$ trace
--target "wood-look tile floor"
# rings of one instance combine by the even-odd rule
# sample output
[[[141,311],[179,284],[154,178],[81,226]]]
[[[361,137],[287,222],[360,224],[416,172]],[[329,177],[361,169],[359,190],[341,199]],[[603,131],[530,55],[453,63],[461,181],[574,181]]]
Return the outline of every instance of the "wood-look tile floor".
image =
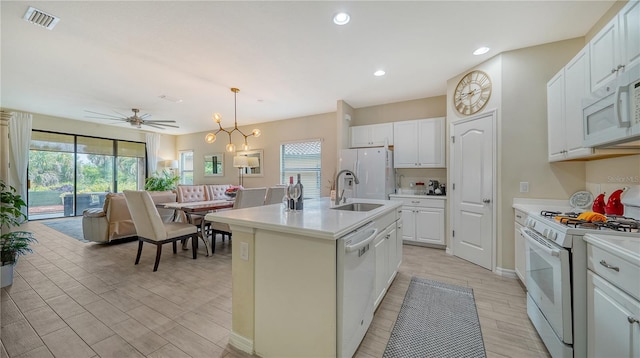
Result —
[[[0,357],[62,357],[66,358],[99,357],[245,357],[249,356],[228,345],[231,322],[231,244],[218,240],[214,257],[204,257],[204,248],[200,244],[198,260],[191,259],[191,250],[180,250],[174,256],[170,245],[164,245],[158,272],[152,272],[156,247],[144,245],[140,265],[134,265],[137,242],[106,245],[79,242],[38,222],[29,222],[23,229],[34,232],[40,243],[33,245],[34,253],[19,259],[13,285],[1,290],[1,335]],[[473,288],[486,350],[489,357],[549,357],[547,351],[526,315],[525,293],[516,279],[503,278],[484,269],[436,249],[405,245],[401,270],[375,314],[374,320],[355,356],[360,358],[381,357],[384,351],[411,277],[417,276]]]

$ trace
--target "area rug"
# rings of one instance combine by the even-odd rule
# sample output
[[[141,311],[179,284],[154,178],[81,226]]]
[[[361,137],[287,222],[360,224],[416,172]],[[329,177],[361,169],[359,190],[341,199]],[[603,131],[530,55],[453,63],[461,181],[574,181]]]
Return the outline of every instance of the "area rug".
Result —
[[[388,358],[397,357],[486,357],[479,321],[472,289],[416,277],[412,278],[383,356]]]
[[[73,218],[71,219],[63,219],[48,221],[43,221],[42,223],[47,226],[53,229],[84,243],[88,243],[89,241],[84,239],[82,227],[82,218]]]

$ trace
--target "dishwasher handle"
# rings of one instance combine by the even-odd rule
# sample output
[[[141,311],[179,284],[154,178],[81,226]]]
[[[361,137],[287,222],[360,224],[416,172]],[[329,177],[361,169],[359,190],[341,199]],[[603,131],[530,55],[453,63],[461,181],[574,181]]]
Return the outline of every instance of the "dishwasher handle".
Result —
[[[349,253],[351,252],[358,251],[362,248],[365,247],[371,243],[374,239],[378,232],[378,228],[371,228],[361,233],[363,234],[363,235],[367,233],[371,233],[370,234],[367,238],[360,241],[355,244],[351,245],[346,245],[345,248],[345,252]]]

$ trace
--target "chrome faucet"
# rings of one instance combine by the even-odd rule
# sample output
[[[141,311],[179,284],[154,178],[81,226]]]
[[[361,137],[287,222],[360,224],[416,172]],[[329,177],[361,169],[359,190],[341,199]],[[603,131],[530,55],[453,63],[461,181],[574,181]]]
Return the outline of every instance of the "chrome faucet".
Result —
[[[341,200],[343,199],[344,189],[343,189],[341,194],[339,191],[339,178],[341,174],[346,173],[350,173],[353,177],[355,184],[359,184],[359,181],[356,175],[352,171],[345,169],[346,170],[341,170],[337,175],[335,180],[336,186],[336,194],[335,205],[339,205]]]

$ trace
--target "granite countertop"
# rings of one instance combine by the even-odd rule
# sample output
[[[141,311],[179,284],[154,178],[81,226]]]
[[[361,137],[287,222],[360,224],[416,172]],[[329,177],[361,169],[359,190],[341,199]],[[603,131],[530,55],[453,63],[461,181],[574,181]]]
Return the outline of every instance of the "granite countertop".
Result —
[[[237,209],[210,213],[205,216],[206,220],[226,223],[246,227],[287,233],[298,234],[309,237],[334,240],[345,235],[361,226],[398,208],[403,204],[399,201],[364,199],[349,199],[346,203],[366,203],[383,204],[378,208],[364,212],[356,212],[331,209],[334,205],[330,202],[330,198],[321,198],[304,200],[304,211],[285,212],[281,204],[268,205],[242,209]]]

